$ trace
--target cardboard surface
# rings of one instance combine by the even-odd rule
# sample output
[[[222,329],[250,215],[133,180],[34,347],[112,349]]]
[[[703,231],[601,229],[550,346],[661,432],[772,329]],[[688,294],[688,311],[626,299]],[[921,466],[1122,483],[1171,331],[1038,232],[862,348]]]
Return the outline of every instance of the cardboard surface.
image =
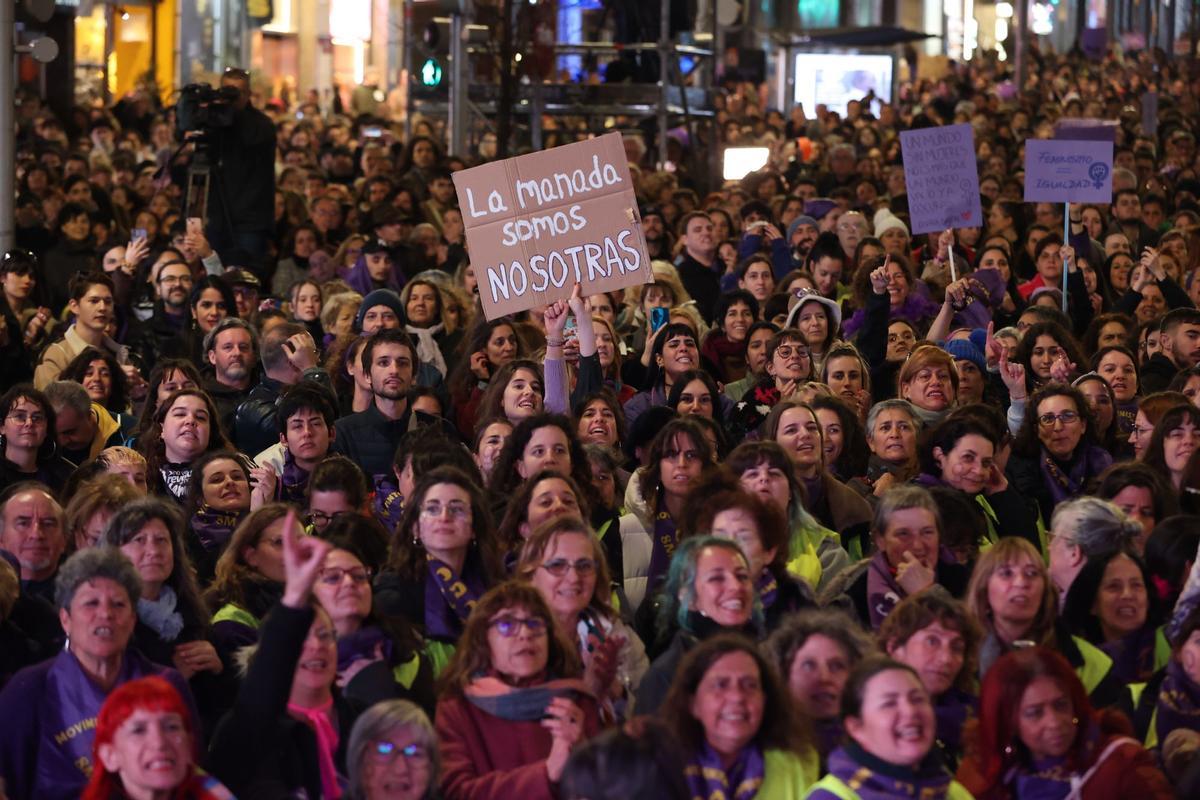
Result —
[[[972,126],[965,124],[900,132],[912,235],[953,228],[982,227],[982,212]]]
[[[1050,140],[1029,139],[1025,144],[1025,170],[1024,201],[1029,202],[1088,202],[1109,204],[1112,200],[1112,173],[1113,143],[1108,141]]]
[[[653,276],[643,237],[637,203],[620,134],[613,134],[456,172],[453,178],[464,222],[469,253],[478,283],[484,314],[489,320],[569,297],[575,282],[580,282],[584,296],[652,281]]]

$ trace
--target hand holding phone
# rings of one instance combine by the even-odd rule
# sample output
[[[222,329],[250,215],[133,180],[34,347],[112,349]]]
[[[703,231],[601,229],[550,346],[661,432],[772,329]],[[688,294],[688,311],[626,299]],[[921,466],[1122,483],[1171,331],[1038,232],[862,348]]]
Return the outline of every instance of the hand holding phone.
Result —
[[[651,310],[651,333],[656,332],[668,322],[669,318],[669,308],[656,307]]]

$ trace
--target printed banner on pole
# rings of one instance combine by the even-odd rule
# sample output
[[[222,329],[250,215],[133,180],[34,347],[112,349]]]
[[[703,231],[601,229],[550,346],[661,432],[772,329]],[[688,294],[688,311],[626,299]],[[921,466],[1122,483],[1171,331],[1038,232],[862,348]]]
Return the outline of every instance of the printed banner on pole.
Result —
[[[491,319],[569,297],[574,283],[579,282],[584,296],[652,281],[653,277],[621,135],[615,132],[601,137],[487,164],[452,174],[464,222],[468,248],[486,318]]]
[[[913,235],[952,228],[982,227],[982,212],[972,126],[964,123],[958,125],[903,131],[900,136],[910,217]]]
[[[1058,140],[1028,139],[1025,143],[1025,167],[1024,198],[1025,202],[1088,202],[1108,204],[1112,202],[1112,175],[1113,143],[1108,141]]]

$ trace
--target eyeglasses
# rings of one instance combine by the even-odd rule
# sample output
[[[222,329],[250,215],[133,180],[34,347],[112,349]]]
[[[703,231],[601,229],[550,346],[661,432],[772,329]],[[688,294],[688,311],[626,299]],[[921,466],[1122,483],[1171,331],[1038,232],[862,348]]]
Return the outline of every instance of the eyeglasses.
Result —
[[[1135,426],[1132,429],[1132,433],[1139,438],[1151,435],[1154,430],[1153,426]]]
[[[326,586],[339,586],[345,577],[349,576],[353,584],[360,585],[368,583],[371,578],[371,571],[366,568],[355,568],[347,569],[331,567],[322,569],[317,578]]]
[[[18,426],[22,426],[27,423],[31,423],[35,426],[41,426],[47,424],[47,419],[43,414],[22,412],[10,412],[6,419],[15,422]]]
[[[502,637],[509,638],[517,636],[522,626],[533,636],[537,637],[546,632],[547,622],[539,617],[520,618],[509,616],[504,616],[494,620],[490,624]]]
[[[793,354],[802,359],[807,359],[810,355],[808,348],[803,346],[796,346],[782,345],[776,348],[775,354],[786,360],[792,357]]]
[[[193,284],[193,279],[189,276],[165,276],[158,279],[158,284],[167,286],[178,285],[189,285]]]
[[[470,506],[464,503],[458,502],[449,503],[444,506],[438,502],[431,502],[423,504],[420,511],[420,516],[426,518],[440,518],[447,512],[452,520],[465,520],[471,517],[471,510]]]
[[[1058,414],[1048,413],[1038,416],[1038,422],[1042,427],[1050,428],[1054,426],[1056,422],[1060,422],[1065,426],[1075,423],[1080,419],[1080,415],[1076,412],[1072,411],[1065,411]]]
[[[430,759],[429,752],[426,748],[416,744],[411,744],[401,747],[390,741],[382,740],[373,743],[369,751],[371,755],[380,761],[390,763],[394,761],[397,756],[401,757],[413,767],[421,767],[428,766]]]
[[[554,577],[565,577],[570,569],[574,569],[577,575],[582,577],[593,574],[596,568],[596,562],[592,559],[582,558],[572,562],[564,558],[556,558],[542,564],[541,567]]]

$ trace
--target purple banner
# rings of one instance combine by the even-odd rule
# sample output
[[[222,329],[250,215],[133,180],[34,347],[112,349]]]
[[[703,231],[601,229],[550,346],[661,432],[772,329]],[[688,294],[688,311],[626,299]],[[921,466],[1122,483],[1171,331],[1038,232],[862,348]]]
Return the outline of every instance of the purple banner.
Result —
[[[1107,142],[1068,140],[1043,140],[1031,139],[1025,141],[1025,167],[1024,198],[1026,202],[1077,202],[1112,203],[1112,173],[1113,143]]]
[[[1098,141],[1115,142],[1116,130],[1119,122],[1086,118],[1072,118],[1059,121],[1054,128],[1053,139],[1060,140]]]
[[[952,228],[982,227],[982,214],[979,190],[979,179],[971,124],[958,125],[903,131],[900,135],[911,226],[913,235]]]

